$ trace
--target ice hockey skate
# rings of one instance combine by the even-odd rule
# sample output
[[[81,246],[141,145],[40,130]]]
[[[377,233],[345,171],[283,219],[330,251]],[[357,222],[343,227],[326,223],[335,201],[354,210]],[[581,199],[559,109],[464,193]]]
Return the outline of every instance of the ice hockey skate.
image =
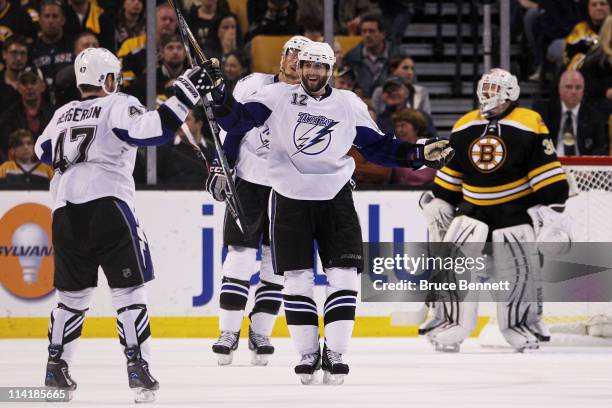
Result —
[[[295,372],[300,378],[301,383],[305,385],[311,385],[316,383],[316,373],[321,367],[321,354],[319,350],[315,351],[317,352],[302,355],[300,362],[295,367]]]
[[[73,391],[77,389],[77,384],[71,377],[69,371],[68,364],[59,357],[61,354],[61,346],[51,345],[49,347],[49,359],[46,367],[45,386],[54,389],[66,391],[68,392],[68,399],[71,400],[73,395]]]
[[[449,353],[457,353],[460,351],[460,347],[465,338],[469,337],[469,333],[467,333],[465,328],[459,325],[454,325],[450,327],[441,327],[438,329],[432,331],[426,336],[434,347],[435,351]]]
[[[268,360],[269,356],[273,354],[275,349],[270,342],[270,338],[266,336],[258,334],[254,332],[249,327],[249,333],[248,348],[252,351],[251,364],[257,366],[265,366],[268,364]]]
[[[518,327],[512,327],[501,331],[503,336],[510,346],[520,353],[539,349],[539,342],[537,338],[528,330]]]
[[[218,340],[213,344],[212,349],[214,353],[218,355],[218,365],[222,366],[231,364],[233,359],[233,352],[238,348],[240,332],[231,332],[223,331]]]
[[[323,380],[323,384],[336,385],[341,385],[344,381],[344,376],[349,373],[349,366],[342,361],[342,354],[333,351],[328,348],[326,344],[324,346],[322,360],[322,368],[324,373]]]
[[[153,402],[155,399],[155,391],[159,389],[159,382],[150,374],[147,361],[141,358],[140,352],[137,346],[135,347],[127,347],[124,352],[127,359],[127,370],[129,381],[129,386],[134,392],[134,401],[137,403],[142,403]]]

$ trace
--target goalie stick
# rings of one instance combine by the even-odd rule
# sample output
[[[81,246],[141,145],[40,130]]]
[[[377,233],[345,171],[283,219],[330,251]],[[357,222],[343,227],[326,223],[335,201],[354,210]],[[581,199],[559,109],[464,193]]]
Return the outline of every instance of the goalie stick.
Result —
[[[210,101],[206,98],[202,96],[201,103],[207,116],[207,122],[213,138],[215,149],[223,171],[223,173],[227,180],[228,189],[225,200],[230,216],[232,217],[243,234],[247,236],[251,235],[249,225],[246,220],[242,206],[237,194],[236,188],[223,148],[219,135],[219,127],[214,117],[212,110]],[[185,46],[187,57],[191,66],[194,67],[198,64],[202,64],[207,59],[190,29],[177,5],[174,0],[167,1],[176,13],[180,35]],[[189,140],[198,157],[206,163],[208,169],[209,166],[200,148],[191,140]],[[195,54],[195,60],[191,53],[192,49]]]

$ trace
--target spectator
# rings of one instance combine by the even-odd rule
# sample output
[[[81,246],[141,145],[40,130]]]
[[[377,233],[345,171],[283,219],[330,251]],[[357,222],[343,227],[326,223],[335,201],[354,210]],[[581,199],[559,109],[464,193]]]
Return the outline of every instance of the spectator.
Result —
[[[5,63],[4,69],[0,74],[0,106],[6,108],[19,100],[19,95],[17,91],[18,75],[25,68],[28,58],[28,53],[27,44],[25,38],[19,35],[13,35],[6,40],[3,45],[3,52],[2,56]]]
[[[62,3],[58,0],[44,0],[40,7],[40,33],[38,38],[33,45],[31,52],[31,58],[35,65],[41,69],[47,82],[46,83],[48,89],[51,94],[51,100],[54,101],[54,80],[57,73],[64,65],[72,63],[73,40],[64,35],[63,29],[65,22],[64,12],[62,8]]]
[[[249,41],[254,37],[258,35],[293,35],[298,34],[296,18],[297,5],[295,0],[268,0],[264,2],[263,0],[247,0],[247,7],[248,19],[250,26],[245,41]]]
[[[212,29],[213,30],[208,42],[206,50],[209,57],[214,57],[220,60],[227,54],[232,51],[241,50],[243,47],[243,40],[237,16],[231,13],[227,13],[218,17]]]
[[[220,15],[224,15],[230,12],[227,0],[202,0],[199,5],[192,5],[189,12],[187,19],[192,30],[201,47],[206,47],[208,40],[213,33],[212,29],[216,19]]]
[[[157,158],[158,180],[159,184],[183,184],[187,183],[201,185],[206,179],[208,175],[206,164],[198,159],[192,147],[188,141],[182,129],[178,129],[177,136],[172,143],[161,146],[157,149]],[[211,160],[214,156],[210,146],[207,146],[202,136],[202,132],[203,118],[201,114],[190,111],[185,122],[194,140],[202,150],[207,158]]]
[[[350,67],[346,66],[341,66],[334,72],[334,87],[339,89],[343,89],[353,91],[355,87],[356,83],[355,76]]]
[[[415,64],[413,58],[406,56],[398,56],[391,58],[389,65],[390,75],[398,77],[404,80],[408,89],[409,93],[408,101],[406,106],[414,108],[431,115],[431,107],[428,90],[423,86],[415,84]],[[375,89],[372,95],[372,104],[378,112],[382,112],[384,107],[384,103],[382,99],[382,86]]]
[[[387,38],[393,45],[398,45],[402,42],[404,31],[409,24],[414,14],[424,12],[424,0],[386,0],[384,1],[378,1],[380,6],[384,23],[387,28]]]
[[[53,177],[53,169],[48,165],[37,160],[34,153],[34,140],[30,132],[23,129],[19,129],[10,134],[8,141],[9,153],[12,159],[4,163],[0,167],[0,184],[15,186],[25,186],[34,185],[49,186],[49,180]]]
[[[536,36],[538,43],[538,47],[536,48],[537,60],[542,64],[544,60],[543,55],[557,67],[563,66],[563,54],[565,38],[579,21],[583,19],[586,0],[538,0],[540,13],[536,23]],[[542,70],[540,65],[535,71]]]
[[[320,16],[308,16],[308,15],[298,19],[297,23],[300,28],[301,35],[313,41],[323,41],[324,31],[324,24]]]
[[[67,37],[73,39],[86,29],[96,34],[105,48],[112,47],[114,43],[115,21],[114,17],[111,13],[105,12],[103,8],[99,6],[97,0],[66,0],[64,7],[64,13],[66,20],[64,27],[64,32]],[[114,52],[116,50],[110,49]]]
[[[373,14],[379,14],[380,10],[375,1],[369,0],[344,0],[340,2],[334,2],[334,30],[335,34],[348,35],[358,35],[362,15]],[[302,21],[305,19],[315,18],[320,20],[324,14],[323,1],[303,0],[297,0],[298,9],[297,12],[297,20]],[[316,38],[312,41],[318,41]]]
[[[355,169],[352,178],[358,185],[382,185],[388,183],[391,175],[391,168],[378,165],[367,161],[359,151],[355,147],[351,147],[348,153],[355,161]],[[376,122],[376,114],[371,105],[365,99],[364,101],[368,107],[368,111],[373,121]]]
[[[119,12],[113,40],[113,43],[106,48],[115,53],[120,49],[125,41],[129,38],[136,38],[144,35],[146,25],[144,0],[122,0]]]
[[[561,156],[588,155],[608,155],[609,145],[606,127],[607,118],[602,115],[597,109],[583,100],[584,90],[584,80],[582,75],[579,71],[567,70],[561,76],[559,84],[559,99],[554,98],[549,101],[539,101],[534,104],[534,108],[541,116],[548,128],[552,140],[556,147],[557,154]]]
[[[382,95],[383,105],[382,112],[377,113],[378,118],[377,123],[381,130],[385,133],[392,132],[393,128],[392,115],[398,110],[402,108],[409,107],[410,95],[410,89],[403,79],[395,76],[391,76],[384,82]],[[430,137],[435,137],[437,134],[431,118],[426,112],[421,111],[427,121],[427,129],[426,134]]]
[[[417,139],[427,137],[427,119],[422,113],[415,109],[411,108],[401,108],[392,115],[393,126],[396,137],[401,140],[415,144]],[[406,168],[393,168],[391,178],[391,184],[414,186],[422,186],[429,185],[433,180],[436,173],[436,169],[427,168],[417,171]]]
[[[36,26],[28,14],[15,4],[11,4],[11,0],[0,0],[0,46],[12,35],[20,34],[27,38],[28,42],[33,41],[36,36]]]
[[[389,42],[385,41],[385,30],[380,16],[372,15],[363,16],[360,27],[363,38],[361,43],[349,51],[344,58],[344,63],[350,66],[355,74],[357,82],[367,97],[370,97],[375,87],[383,83],[387,76],[389,63],[390,58],[396,54],[396,51]]]
[[[565,39],[565,43],[564,60],[568,69],[576,69],[589,51],[598,41],[598,34],[605,19],[610,13],[610,7],[609,0],[588,0],[588,16],[586,20],[575,25],[571,33]]]
[[[160,56],[160,60],[156,69],[156,91],[158,100],[164,101],[173,94],[172,86],[175,79],[187,69],[186,52],[184,45],[181,39],[178,35],[170,35],[163,38]],[[146,75],[144,72],[135,82],[130,91],[142,102],[146,102]]]
[[[245,60],[244,56],[240,53],[236,51],[232,51],[225,55],[221,62],[225,80],[227,86],[230,92],[232,92],[236,84],[240,79],[244,77],[247,70],[245,64]]]
[[[80,99],[80,94],[76,85],[76,78],[73,65],[69,64],[60,69],[56,75],[54,82],[55,84],[55,92],[56,106],[62,106],[71,101]],[[88,30],[85,30],[77,37],[74,43],[74,58],[82,51],[87,48],[98,48],[100,45],[96,35],[92,32]]]
[[[344,55],[341,44],[336,38],[334,41],[334,53],[336,60],[335,65],[339,67],[344,65],[343,61]]]
[[[580,70],[584,76],[585,82],[585,91],[586,99],[594,103],[608,115],[612,113],[612,16],[608,16],[605,20],[599,33],[600,40],[598,44],[586,57]]]
[[[525,38],[533,66],[529,76],[529,80],[535,81],[539,80],[541,74],[542,54],[540,50],[536,36],[536,27],[538,19],[540,15],[540,9],[536,0],[513,0],[511,3],[511,24],[513,35],[518,28],[522,28]]]
[[[129,88],[137,73],[143,73],[146,69],[146,50],[144,49],[146,41],[146,33],[137,36],[126,39],[117,53],[117,55],[122,61],[122,73],[125,89]],[[164,2],[157,7],[156,14],[156,46],[159,53],[161,45],[161,39],[166,36],[177,34],[177,20],[176,15],[170,5]]]
[[[8,136],[14,131],[18,129],[26,129],[30,131],[35,141],[53,116],[53,111],[44,100],[43,96],[45,89],[45,84],[43,75],[39,69],[35,67],[27,67],[18,77],[17,89],[21,100],[14,104],[0,115],[0,155],[6,156],[8,152]]]

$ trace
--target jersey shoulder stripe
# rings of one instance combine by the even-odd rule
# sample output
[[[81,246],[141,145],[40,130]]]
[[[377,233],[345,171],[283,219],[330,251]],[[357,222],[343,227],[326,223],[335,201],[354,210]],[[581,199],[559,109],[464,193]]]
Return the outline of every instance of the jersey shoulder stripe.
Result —
[[[514,127],[538,135],[548,135],[549,131],[541,117],[536,111],[521,107],[517,107],[506,117],[499,121],[499,123]]]
[[[464,115],[459,119],[456,122],[453,127],[452,132],[457,132],[471,126],[480,124],[484,124],[489,123],[482,116],[479,110],[474,110]]]

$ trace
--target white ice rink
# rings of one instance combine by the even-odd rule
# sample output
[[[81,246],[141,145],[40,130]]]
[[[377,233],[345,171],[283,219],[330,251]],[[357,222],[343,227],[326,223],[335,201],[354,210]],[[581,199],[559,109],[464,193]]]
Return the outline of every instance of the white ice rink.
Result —
[[[277,351],[268,367],[252,367],[249,363],[250,355],[243,340],[231,366],[218,367],[210,350],[213,339],[154,339],[154,356],[151,369],[162,385],[154,406],[199,407],[260,407],[264,408],[331,407],[488,407],[582,407],[612,407],[612,348],[547,348],[531,354],[517,354],[507,350],[482,349],[474,340],[467,341],[460,354],[436,354],[423,339],[405,339],[358,338],[353,340],[350,351],[345,360],[351,365],[351,372],[342,386],[302,386],[292,371],[297,359],[289,339],[274,339]],[[82,339],[71,373],[79,385],[70,407],[133,407],[131,392],[128,388],[124,359],[117,340],[107,339]],[[0,386],[39,386],[43,383],[46,357],[46,340],[0,340]],[[18,403],[16,407],[49,407],[51,403]]]

